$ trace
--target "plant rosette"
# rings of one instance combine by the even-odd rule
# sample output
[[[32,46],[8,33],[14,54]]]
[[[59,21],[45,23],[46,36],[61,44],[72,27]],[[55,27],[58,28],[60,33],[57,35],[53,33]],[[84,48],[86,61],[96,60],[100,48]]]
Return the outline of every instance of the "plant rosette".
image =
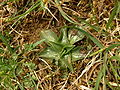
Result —
[[[85,57],[85,54],[81,54],[80,52],[80,48],[82,47],[79,46],[73,45],[77,42],[83,39],[84,37],[84,36],[80,31],[67,29],[68,28],[63,28],[59,31],[61,32],[59,36],[51,30],[45,30],[41,31],[40,35],[41,39],[45,39],[45,43],[48,45],[45,49],[40,52],[40,57],[42,58],[46,58],[51,60],[55,60],[55,64],[59,66],[60,66],[61,70],[62,69],[68,68],[71,71],[73,72],[74,70],[72,64],[73,62],[81,59]]]

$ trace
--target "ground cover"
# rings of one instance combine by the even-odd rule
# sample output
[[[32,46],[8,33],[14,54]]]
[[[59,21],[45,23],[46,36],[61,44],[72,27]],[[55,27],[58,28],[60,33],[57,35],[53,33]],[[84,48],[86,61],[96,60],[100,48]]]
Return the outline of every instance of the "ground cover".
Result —
[[[120,88],[120,0],[2,0],[0,3],[0,90],[119,90]]]

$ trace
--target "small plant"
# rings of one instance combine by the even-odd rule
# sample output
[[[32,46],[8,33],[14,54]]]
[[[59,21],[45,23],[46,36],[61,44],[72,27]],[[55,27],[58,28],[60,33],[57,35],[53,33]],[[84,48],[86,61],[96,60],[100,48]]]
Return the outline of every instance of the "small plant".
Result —
[[[45,39],[45,43],[49,46],[43,50],[40,54],[40,57],[45,58],[52,59],[50,60],[55,60],[55,64],[61,67],[61,69],[63,69],[67,68],[71,71],[73,72],[74,71],[73,69],[72,62],[76,61],[84,57],[85,56],[84,54],[80,54],[80,49],[81,47],[73,45],[80,40],[81,40],[85,37],[84,36],[80,31],[67,29],[68,28],[62,28],[61,31],[60,35],[58,36],[51,30],[47,30],[41,31],[40,36],[41,34],[41,39]]]

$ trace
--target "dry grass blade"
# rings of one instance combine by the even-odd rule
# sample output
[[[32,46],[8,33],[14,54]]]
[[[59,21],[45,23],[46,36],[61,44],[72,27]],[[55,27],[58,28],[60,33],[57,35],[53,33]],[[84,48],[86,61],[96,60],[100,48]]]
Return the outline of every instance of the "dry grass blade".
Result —
[[[51,14],[53,13],[46,7],[43,7],[47,10],[48,10],[49,13],[54,17],[57,22],[59,22],[58,19],[53,15],[55,14]]]
[[[77,24],[77,23],[70,19],[70,16],[63,11],[60,5],[58,0],[55,0],[56,7],[58,8],[62,16],[67,20],[72,23]]]
[[[49,68],[51,71],[52,69],[48,63],[43,59],[39,58],[39,60],[43,61]]]
[[[89,70],[95,63],[95,61],[98,56],[98,55],[92,59],[85,68],[82,72],[80,76],[79,74],[79,77],[71,84],[74,85],[85,73],[89,71]]]

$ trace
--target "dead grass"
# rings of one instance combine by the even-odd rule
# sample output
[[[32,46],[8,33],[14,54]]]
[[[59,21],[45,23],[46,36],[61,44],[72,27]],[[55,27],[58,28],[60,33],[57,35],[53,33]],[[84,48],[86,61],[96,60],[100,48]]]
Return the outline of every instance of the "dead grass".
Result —
[[[61,78],[65,71],[61,71],[57,66],[53,65],[50,61],[46,60],[48,62],[46,62],[39,57],[37,53],[40,51],[39,48],[44,48],[40,44],[36,50],[37,51],[32,51],[27,54],[23,54],[25,55],[21,56],[26,58],[25,62],[27,62],[31,61],[35,64],[37,68],[33,71],[32,71],[35,76],[37,79],[35,83],[39,86],[38,90],[88,90],[92,90],[92,88],[96,86],[95,85],[96,79],[101,68],[103,64],[103,59],[104,55],[98,54],[95,55],[89,58],[85,58],[82,60],[74,63],[75,71],[74,73],[69,73],[67,77],[65,78]],[[5,22],[6,19],[10,16],[19,11],[16,6],[15,2],[11,2],[6,4],[8,5],[3,5],[0,9],[0,32],[1,30],[5,36],[5,32],[8,32],[11,37],[12,37],[12,41],[10,42],[11,46],[16,47],[18,46],[23,47],[17,52],[22,52],[23,49],[25,44],[30,44],[40,40],[40,38],[39,34],[41,30],[47,29],[51,29],[57,33],[58,35],[59,33],[58,29],[63,26],[68,25],[72,25],[72,24],[63,18],[60,13],[56,6],[54,4],[54,0],[44,0],[48,9],[52,12],[46,11],[48,10],[38,12],[34,11],[28,14],[25,18],[21,20],[12,27],[12,24],[16,21],[14,20],[10,22]],[[120,42],[120,19],[116,17],[113,21],[113,25],[112,29],[110,29],[106,30],[106,24],[113,9],[114,5],[114,0],[65,0],[61,0],[61,4],[63,11],[64,11],[75,21],[80,23],[79,26],[83,28],[87,31],[89,32],[96,38],[106,47],[107,47],[112,44],[118,42]],[[94,52],[99,50],[99,48],[93,44],[90,40],[86,38],[82,43],[84,48],[86,48],[82,50],[89,55],[90,55],[91,52]],[[108,82],[112,87],[117,87],[117,84],[110,68],[110,71],[108,65],[108,72],[106,75]],[[78,16],[83,19],[89,22],[89,24],[94,25],[100,27],[100,31],[98,32],[92,29],[84,23],[75,18],[74,16]],[[119,48],[119,47],[108,52],[108,57],[114,56]],[[30,73],[29,69],[27,69],[24,67],[22,68],[24,72],[23,74],[22,72],[22,76],[26,75],[28,72]],[[104,90],[104,80],[100,83],[99,88],[99,90]],[[114,61],[110,61],[115,65],[118,65],[116,61],[112,60]],[[30,88],[24,87],[28,90],[34,90],[34,88]],[[21,7],[25,6],[24,5],[24,3],[17,6]],[[89,45],[91,48],[92,46],[91,50],[87,49]],[[19,78],[19,81],[22,82],[22,78]],[[111,89],[107,85],[107,90]],[[27,6],[24,10],[28,10]],[[3,47],[1,41],[0,46]],[[18,5],[20,2],[17,2]],[[118,80],[118,84],[120,83]],[[27,0],[25,0],[21,1],[25,1]]]

